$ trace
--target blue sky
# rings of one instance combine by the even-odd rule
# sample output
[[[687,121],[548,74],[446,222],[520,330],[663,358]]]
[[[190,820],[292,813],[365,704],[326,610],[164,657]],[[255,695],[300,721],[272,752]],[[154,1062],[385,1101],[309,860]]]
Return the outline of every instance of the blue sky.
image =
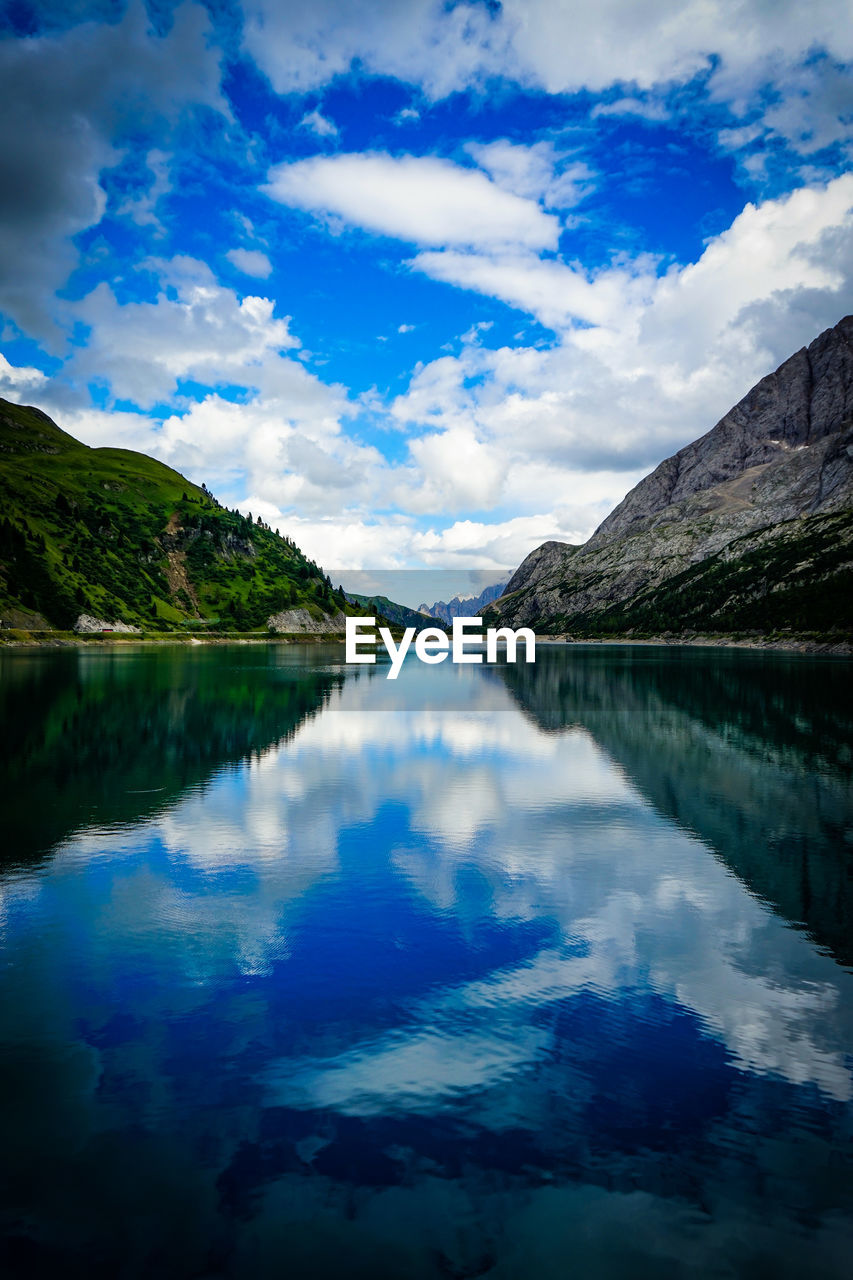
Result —
[[[157,455],[234,504],[282,527],[328,569],[435,568],[469,591],[467,571],[511,569],[545,538],[582,541],[632,485],[661,459],[710,428],[761,376],[853,308],[853,15],[849,1],[683,0],[503,0],[319,0],[300,6],[266,0],[14,2],[3,4],[0,67],[6,87],[0,157],[0,395],[41,406],[88,444],[121,444]]]

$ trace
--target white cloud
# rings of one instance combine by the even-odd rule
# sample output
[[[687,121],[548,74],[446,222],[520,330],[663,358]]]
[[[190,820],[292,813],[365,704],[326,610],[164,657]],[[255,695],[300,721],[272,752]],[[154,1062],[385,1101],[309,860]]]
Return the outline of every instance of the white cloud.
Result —
[[[233,402],[213,393],[161,422],[142,414],[76,409],[61,413],[63,427],[90,446],[115,445],[141,450],[166,462],[199,483],[204,481],[222,501],[260,515],[293,536],[313,558],[325,543],[313,537],[300,542],[301,531],[321,527],[331,511],[363,511],[382,488],[386,465],[377,451],[354,441],[340,428],[340,419],[346,412],[347,404],[292,361],[293,385],[281,388],[281,396],[253,396],[247,403]],[[361,544],[344,540],[327,562],[340,561],[342,545],[357,558]],[[332,521],[336,538],[342,530],[360,523],[357,513],[350,520]]]
[[[272,272],[272,265],[267,255],[261,251],[237,247],[228,251],[225,256],[237,269],[247,276],[264,279],[269,277]]]
[[[549,350],[484,348],[473,339],[458,356],[442,356],[416,371],[405,394],[394,400],[391,413],[402,426],[420,427],[428,432],[411,445],[423,481],[410,509],[440,493],[453,511],[453,498],[492,501],[500,514],[550,512],[553,524],[585,536],[611,505],[656,462],[709,429],[762,376],[853,307],[853,176],[744,210],[727,231],[712,240],[697,263],[670,270],[661,278],[614,268],[589,279],[579,268],[527,258],[451,253],[419,255],[415,264],[437,276],[522,306],[560,329],[559,342]],[[481,471],[474,459],[482,454],[491,464]]]
[[[424,85],[429,96],[441,97],[482,74],[489,62],[499,60],[490,55],[490,38],[494,32],[503,46],[507,39],[482,5],[462,3],[449,10],[438,0],[344,0],[315,0],[309,5],[280,5],[267,0],[250,0],[245,6],[244,40],[246,48],[279,93],[307,92],[348,71],[356,59],[370,72]]]
[[[462,508],[480,510],[496,505],[500,499],[506,476],[507,458],[494,448],[492,441],[481,439],[468,425],[452,424],[446,430],[410,441],[410,452],[425,483],[420,488],[420,495],[411,495],[412,509],[448,512]]]
[[[333,121],[323,115],[316,109],[304,115],[300,123],[300,127],[305,128],[319,138],[336,138],[340,132]]]
[[[659,460],[704,432],[763,375],[853,307],[853,175],[780,199],[746,207],[725,232],[709,241],[700,259],[657,276],[651,267],[616,266],[589,276],[581,267],[514,250],[421,252],[414,260],[420,270],[526,309],[556,328],[553,347],[485,347],[483,325],[471,327],[459,351],[415,368],[406,391],[386,408],[375,395],[355,406],[342,388],[326,386],[292,355],[298,344],[272,298],[237,298],[203,264],[187,259],[145,264],[161,276],[157,298],[121,305],[105,284],[74,306],[80,319],[92,326],[89,348],[75,352],[67,371],[82,380],[104,377],[113,396],[152,406],[172,397],[181,378],[210,388],[198,402],[181,404],[161,425],[142,414],[64,413],[59,422],[90,443],[123,443],[155,454],[289,532],[320,563],[361,567],[422,565],[512,567],[544,539],[582,541],[632,485]],[[408,437],[408,452],[389,463],[348,424],[355,410],[393,424]],[[234,400],[222,387],[230,382],[243,390]],[[38,397],[50,408],[52,383]]]
[[[272,524],[280,523],[282,530],[291,534],[299,546],[314,560],[325,567],[360,570],[380,566],[400,570],[412,563],[413,519],[403,514],[384,516],[353,511],[338,515],[329,513],[306,517],[297,512],[279,521],[271,520]]]
[[[585,484],[591,491],[602,490],[609,496],[595,503],[589,491],[577,506],[557,505],[554,511],[492,520],[461,519],[448,523],[439,516],[422,527],[414,514],[360,514],[357,507],[340,515],[329,514],[330,494],[324,494],[325,512],[318,501],[314,509],[282,510],[284,504],[250,490],[239,504],[242,510],[260,514],[272,525],[291,535],[304,551],[324,567],[342,571],[384,568],[403,570],[413,565],[448,570],[512,571],[530,551],[548,539],[578,544],[610,510],[612,495],[624,478],[575,476],[576,485]],[[281,496],[277,480],[267,488],[270,493]],[[387,485],[391,479],[386,471],[380,476]],[[422,602],[411,598],[412,608]],[[523,495],[529,504],[532,494]],[[544,493],[546,501],[554,494]]]
[[[697,263],[669,272],[658,284],[652,307],[641,321],[641,337],[667,349],[686,371],[688,361],[698,364],[697,355],[717,343],[728,346],[744,309],[776,298],[781,312],[801,295],[819,294],[823,299],[824,324],[834,323],[851,305],[849,264],[825,238],[834,231],[849,241],[853,232],[853,175],[845,175],[821,187],[801,189],[786,197],[756,206],[748,204],[729,229],[712,240]],[[770,325],[761,345],[772,350],[773,336]],[[736,340],[743,348],[746,335],[738,330]],[[789,351],[773,352],[781,360]]]
[[[594,176],[586,163],[560,154],[550,141],[541,141],[528,145],[501,139],[486,144],[474,142],[468,144],[466,149],[479,166],[488,172],[497,185],[526,199],[541,200],[547,209],[565,209],[573,207],[592,189]]]
[[[403,323],[398,326],[397,332],[400,334],[406,334],[414,331],[416,326],[412,324]]]
[[[654,262],[637,259],[627,267],[617,266],[591,273],[557,260],[543,260],[531,254],[500,252],[424,251],[411,264],[431,277],[497,298],[530,313],[547,326],[565,331],[578,322],[592,327],[589,332],[578,332],[573,339],[587,350],[599,352],[618,334],[623,334],[625,368],[636,368],[641,349],[632,347],[638,327],[646,338],[654,332],[663,347],[661,365],[671,366],[674,351],[684,350],[687,361],[701,361],[708,345],[735,321],[744,307],[788,290],[822,290],[830,304],[824,311],[828,323],[840,317],[849,280],[838,252],[819,252],[823,236],[834,231],[848,237],[853,230],[853,176],[845,175],[823,186],[802,189],[780,199],[746,207],[727,230],[711,240],[697,263],[672,267],[662,279],[654,274]],[[644,370],[650,362],[641,358],[640,368]]]
[[[620,84],[632,89],[601,109],[604,115],[626,110],[657,119],[659,110],[643,95],[646,91],[688,81],[699,72],[710,71],[710,92],[740,114],[746,112],[768,85],[773,85],[779,105],[775,126],[784,137],[810,145],[814,137],[850,136],[849,89],[833,68],[814,61],[813,52],[822,48],[838,64],[853,60],[853,29],[848,0],[815,0],[807,7],[793,0],[736,0],[723,8],[706,0],[644,0],[626,7],[624,0],[602,0],[584,6],[553,0],[506,0],[492,13],[482,4],[460,3],[449,9],[441,0],[316,0],[311,6],[278,5],[271,0],[247,0],[244,43],[279,93],[316,89],[358,65],[369,74],[387,75],[417,86],[432,100],[469,87],[483,87],[491,77],[501,77],[554,94],[587,90],[598,94]]]
[[[206,264],[187,258],[145,264],[160,274],[160,291],[154,301],[121,304],[104,283],[77,304],[76,315],[91,327],[89,344],[70,358],[64,373],[79,381],[102,380],[113,400],[129,400],[144,410],[172,402],[177,409],[160,420],[143,413],[89,410],[62,405],[62,387],[47,385],[41,402],[60,409],[60,420],[72,433],[91,445],[120,444],[153,454],[199,481],[204,480],[231,505],[253,494],[266,504],[264,510],[321,514],[343,507],[363,507],[382,486],[383,460],[377,451],[350,438],[341,426],[353,409],[342,388],[322,382],[291,354],[299,346],[286,318],[276,318],[273,298],[242,297],[219,284]],[[184,378],[210,389],[199,399],[183,400],[177,392]]]
[[[607,324],[613,316],[630,298],[647,295],[651,286],[647,276],[637,271],[610,269],[590,275],[579,266],[571,266],[559,260],[545,260],[518,252],[487,252],[423,251],[411,263],[416,269],[436,279],[494,297],[532,314],[548,327],[565,328],[574,321],[597,325]]]
[[[517,567],[523,557],[518,549],[531,550],[546,541],[554,540],[573,543],[583,541],[585,521],[577,529],[565,515],[551,513],[520,516],[503,521],[492,522],[461,520],[440,530],[433,529],[412,535],[412,552],[428,564],[438,564],[465,568],[476,560],[480,566],[492,565],[497,569]]]
[[[161,290],[154,302],[120,303],[110,286],[103,282],[74,308],[78,317],[93,328],[87,347],[74,355],[67,369],[87,379],[101,379],[109,382],[113,396],[147,408],[174,395],[179,379],[191,378],[211,387],[228,381],[273,393],[282,375],[290,386],[299,366],[280,358],[280,353],[300,345],[289,331],[289,319],[273,317],[274,300],[250,296],[239,299],[234,292],[219,285],[209,267],[195,259],[180,256],[167,263],[154,261],[146,264],[160,273]]]
[[[661,121],[667,119],[668,113],[664,104],[651,98],[642,98],[633,96],[619,98],[610,102],[596,104],[591,111],[592,118],[612,116],[634,116],[653,121]]]
[[[212,396],[164,425],[158,449],[174,465],[192,465],[193,475],[228,476],[233,489],[242,464],[249,504],[286,529],[321,563],[366,567],[416,564],[512,567],[545,538],[581,542],[634,483],[657,461],[710,428],[762,375],[853,306],[853,253],[850,236],[853,177],[745,209],[728,230],[710,242],[699,260],[661,276],[616,267],[590,278],[580,268],[523,255],[420,254],[417,265],[532,311],[559,328],[559,340],[551,349],[484,347],[482,329],[470,331],[459,355],[445,355],[415,370],[406,392],[392,401],[389,418],[410,436],[408,454],[393,465],[349,435],[345,422],[350,405],[277,348],[292,338],[283,322],[269,321],[272,305],[255,299],[248,317],[232,293],[190,272],[176,299],[118,309],[105,293],[94,339],[99,367],[113,358],[99,332],[116,333],[120,321],[141,366],[119,369],[118,384],[129,390],[131,375],[159,396],[178,374],[211,377],[214,370],[259,388],[245,405]]]
[[[28,394],[35,388],[41,387],[47,380],[46,375],[34,367],[20,366],[13,366],[0,352],[0,392],[6,398],[18,402],[21,396]]]
[[[485,246],[515,245],[533,250],[554,249],[558,243],[559,225],[556,218],[544,212],[535,202],[502,189],[477,170],[465,169],[444,159],[374,153],[317,157],[278,165],[270,171],[266,193],[278,202],[321,215],[338,217],[353,226],[420,245]]]

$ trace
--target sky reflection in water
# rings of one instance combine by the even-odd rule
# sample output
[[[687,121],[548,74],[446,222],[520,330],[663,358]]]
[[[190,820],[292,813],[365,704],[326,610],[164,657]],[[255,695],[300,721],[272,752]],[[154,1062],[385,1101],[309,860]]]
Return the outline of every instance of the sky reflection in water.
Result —
[[[375,671],[344,672],[338,650],[224,650],[193,654],[3,658],[4,691],[28,697],[43,738],[25,742],[24,792],[38,829],[58,708],[83,757],[122,708],[160,744],[156,751],[117,750],[99,795],[65,771],[50,782],[58,809],[73,816],[60,840],[30,832],[0,880],[4,1255],[9,1275],[39,1275],[78,1265],[92,1275],[531,1275],[845,1275],[850,1248],[853,1007],[846,937],[852,828],[846,666],[752,655],[590,649],[541,651],[535,669],[426,668],[410,662],[394,686]],[[757,689],[768,712],[764,722],[749,710]],[[84,714],[69,721],[71,693]],[[208,724],[207,757],[196,739]]]

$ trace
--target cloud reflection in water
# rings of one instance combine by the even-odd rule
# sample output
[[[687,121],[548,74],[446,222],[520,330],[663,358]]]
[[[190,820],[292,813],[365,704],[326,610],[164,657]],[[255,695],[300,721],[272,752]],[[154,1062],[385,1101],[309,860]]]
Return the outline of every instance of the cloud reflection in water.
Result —
[[[195,1219],[234,1213],[229,1268],[250,1255],[269,1260],[283,1244],[274,1222],[328,1215],[335,1238],[347,1237],[343,1187],[361,1188],[355,1219],[369,1241],[377,1233],[426,1275],[437,1265],[418,1243],[445,1213],[475,1225],[441,1249],[456,1267],[472,1266],[494,1248],[498,1276],[527,1249],[544,1275],[557,1274],[562,1245],[626,1266],[624,1249],[606,1240],[619,1223],[634,1223],[637,1258],[695,1260],[708,1248],[737,1266],[745,1222],[758,1253],[778,1248],[761,1234],[769,1210],[754,1180],[767,1177],[774,1187],[773,1211],[786,1222],[809,1202],[828,1275],[849,1228],[819,1176],[850,1098],[853,1024],[849,972],[750,892],[709,845],[657,809],[578,717],[549,732],[512,699],[500,678],[448,668],[406,671],[392,692],[382,678],[347,679],[285,740],[223,767],[147,818],[72,833],[37,870],[17,869],[3,881],[4,952],[16,958],[1,982],[7,1041],[25,1055],[8,1066],[14,1081],[34,1054],[48,1071],[57,1129],[77,1132],[77,1161],[88,1162],[94,1135],[141,1124],[158,1144],[180,1130]],[[811,1180],[808,1195],[784,1168]]]

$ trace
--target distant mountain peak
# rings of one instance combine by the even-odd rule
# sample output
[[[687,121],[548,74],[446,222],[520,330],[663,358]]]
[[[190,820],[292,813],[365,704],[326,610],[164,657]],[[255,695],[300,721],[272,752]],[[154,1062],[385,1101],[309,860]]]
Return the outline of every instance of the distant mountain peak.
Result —
[[[426,613],[449,626],[454,617],[467,616],[475,616],[479,610],[498,599],[506,588],[506,581],[486,587],[479,595],[456,595],[449,602],[438,601],[431,605],[421,604],[420,611]]]

